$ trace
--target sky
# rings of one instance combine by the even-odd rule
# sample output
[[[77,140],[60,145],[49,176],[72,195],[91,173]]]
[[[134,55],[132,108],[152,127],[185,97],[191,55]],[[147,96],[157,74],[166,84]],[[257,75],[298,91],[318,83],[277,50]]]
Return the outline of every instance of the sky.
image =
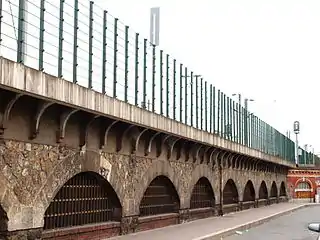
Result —
[[[101,54],[102,26],[102,10],[106,9],[111,15],[120,19],[119,28],[124,29],[124,24],[130,26],[129,47],[130,56],[134,56],[134,31],[140,32],[140,39],[149,37],[150,7],[160,7],[160,48],[206,80],[228,95],[241,94],[243,99],[253,99],[249,103],[249,110],[284,134],[289,130],[294,140],[293,121],[300,121],[299,145],[308,144],[315,148],[316,153],[320,152],[320,143],[318,139],[320,128],[318,122],[319,112],[317,107],[320,75],[319,69],[320,63],[320,0],[271,0],[267,1],[257,0],[200,0],[196,1],[168,0],[95,0],[93,22],[93,90],[101,90],[102,66]],[[44,44],[44,72],[57,76],[57,70],[59,35],[59,0],[45,1]],[[2,42],[0,49],[0,54],[16,61],[18,14],[18,0],[3,1]],[[89,1],[81,0],[79,4],[78,57],[78,84],[88,86],[88,21]],[[40,14],[39,1],[28,1],[27,31],[26,38],[27,47],[25,65],[37,68],[39,56],[39,20]],[[65,1],[64,9],[63,78],[72,81],[73,43],[73,25],[74,1]],[[113,72],[113,19],[108,16],[107,50],[107,94],[112,96]],[[118,98],[123,98],[124,65],[123,60],[124,52],[124,31],[119,31],[118,74]],[[134,58],[129,56],[129,80],[134,79]],[[134,99],[131,81],[129,87],[129,102]],[[141,63],[139,68],[140,78],[143,70]],[[152,60],[148,54],[148,65]],[[149,80],[147,88],[152,88]],[[143,100],[139,93],[139,103]],[[142,62],[142,54],[140,54],[140,62]],[[144,46],[140,45],[140,51]]]
[[[95,0],[96,3],[107,8],[110,13],[142,35],[149,38],[150,7],[160,7],[160,47],[204,77],[206,81],[215,85],[230,96],[234,93],[241,93],[243,98],[254,99],[249,104],[249,109],[262,119],[284,133],[289,129],[294,139],[293,124],[296,120],[300,121],[301,131],[299,135],[299,141],[300,145],[308,144],[315,148],[315,152],[320,152],[320,143],[318,139],[320,130],[318,105],[320,53],[320,0],[271,0],[267,1],[255,0],[200,0],[196,1],[168,0],[137,0],[133,1],[123,0]]]

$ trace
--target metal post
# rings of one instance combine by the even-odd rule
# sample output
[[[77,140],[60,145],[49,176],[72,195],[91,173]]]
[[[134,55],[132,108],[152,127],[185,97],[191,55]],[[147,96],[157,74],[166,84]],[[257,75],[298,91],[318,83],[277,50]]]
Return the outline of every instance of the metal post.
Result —
[[[139,89],[138,90],[139,73],[139,42],[139,33],[136,33],[135,42],[135,105],[138,106],[138,95]]]
[[[26,41],[25,27],[26,21],[25,23],[26,9],[26,1],[24,0],[19,0],[19,6],[18,25],[18,32],[17,51],[17,62],[20,63],[24,63],[25,57],[25,39]]]
[[[217,101],[218,99],[217,108],[218,106],[217,113],[217,131],[220,136],[221,136],[220,133],[220,124],[221,126],[220,121],[220,113],[221,115],[220,110],[220,99],[221,99],[220,97],[221,93],[220,95],[220,91],[218,88],[218,92],[217,95],[218,93],[217,99],[218,97]]]
[[[236,122],[236,118],[235,107],[235,103],[232,99],[232,118],[233,134],[233,139],[231,140],[236,141],[236,125],[237,127]]]
[[[227,107],[226,111],[226,115],[227,115],[226,119],[226,123],[227,129],[226,127],[227,137],[228,141],[230,138],[230,124],[229,120],[230,116],[230,106],[229,97],[226,97],[226,109]]]
[[[39,38],[39,58],[38,56],[39,63],[38,65],[39,71],[43,71],[43,63],[44,45],[44,30],[45,32],[44,26],[44,22],[45,4],[45,0],[41,0],[40,5],[40,21]]]
[[[247,113],[248,105],[248,99],[246,98],[244,102],[245,107],[244,112],[244,143],[247,147],[248,145],[248,118],[247,120],[248,116],[247,115],[248,111]]]
[[[176,59],[174,59],[173,62],[173,119],[176,120]]]
[[[129,32],[129,26],[125,26],[125,54],[124,58],[125,62],[125,74],[124,79],[125,77],[124,96],[125,94],[124,98],[125,102],[128,102],[128,78],[129,68],[128,64],[129,60],[129,36],[128,38]]]
[[[3,5],[2,7],[3,3],[2,5],[2,0],[0,0],[0,46],[1,48],[2,40],[2,17],[3,19],[2,11]]]
[[[118,36],[118,18],[115,18],[114,21],[114,54],[113,71],[113,97],[116,98],[117,98],[117,64],[117,58],[118,48],[117,44]]]
[[[90,1],[89,16],[89,51],[89,58],[88,65],[89,63],[88,70],[88,88],[92,88],[92,76],[93,70],[92,66],[93,48],[93,3],[94,5],[93,1]]]
[[[208,119],[208,115],[207,100],[207,81],[205,81],[205,113],[204,111],[205,117],[204,115],[205,121],[205,131],[208,131],[208,127],[207,126],[208,121],[207,117]]]
[[[213,97],[212,95],[213,101],[213,107],[212,105],[213,109],[213,132],[215,135],[216,125],[216,91],[214,86],[213,88]]]
[[[199,124],[199,109],[198,111],[199,105],[198,107],[199,103],[199,101],[198,97],[199,99],[198,92],[198,77],[196,74],[195,78],[196,90],[195,96],[196,94],[196,127],[198,130]]]
[[[63,38],[64,14],[64,0],[60,0],[59,17],[59,40],[58,57],[58,77],[61,78],[63,77],[62,69],[63,61],[63,42],[64,38]]]
[[[147,39],[144,39],[143,52],[143,105],[142,107],[146,109],[147,107],[147,75]]]
[[[188,71],[186,66],[185,69],[185,124],[188,124],[188,80],[187,82],[188,75],[187,77]]]
[[[170,106],[169,101],[169,94],[170,90],[169,89],[169,54],[166,54],[166,117],[169,118],[169,110]]]
[[[160,50],[160,114],[163,115],[163,50]]]
[[[156,47],[154,44],[152,47],[153,56],[152,61],[152,112],[155,112],[155,88],[156,84],[155,83],[156,67]]]
[[[78,27],[78,14],[79,10],[78,5],[78,0],[75,0],[74,3],[74,34],[73,51],[73,83],[77,83],[77,72],[78,60],[77,56],[78,48]]]
[[[107,61],[106,54],[107,40],[106,42],[107,30],[107,11],[104,11],[103,18],[103,35],[102,52],[102,94],[105,94],[106,92],[106,67]]]
[[[191,122],[190,123],[192,127],[194,125],[193,120],[194,115],[193,114],[194,111],[193,106],[193,94],[194,96],[193,89],[193,73],[191,70],[190,81],[190,85],[191,91],[190,96],[191,94],[190,103],[190,108],[191,118]]]
[[[213,100],[212,84],[211,83],[209,88],[210,90],[210,94],[209,92],[210,96],[210,101],[209,105],[210,103],[210,106],[209,115],[210,113],[209,117],[210,125],[209,129],[210,133],[212,133],[213,121],[212,122],[213,117],[212,108],[213,110],[212,106]]]
[[[184,65],[180,64],[180,73],[179,71],[180,77],[180,118],[179,118],[181,123],[182,122],[184,121],[182,119],[183,115],[182,117],[183,113],[182,115],[183,111],[183,75],[182,77],[183,66]]]
[[[203,130],[203,78],[201,78],[200,81],[200,129]]]

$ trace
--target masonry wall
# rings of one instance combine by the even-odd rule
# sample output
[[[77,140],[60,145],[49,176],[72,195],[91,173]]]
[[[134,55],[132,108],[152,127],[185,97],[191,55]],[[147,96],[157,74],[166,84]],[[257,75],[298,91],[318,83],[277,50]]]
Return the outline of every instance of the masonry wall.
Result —
[[[15,101],[7,117],[8,104],[17,96],[11,92],[1,90],[0,110],[2,119],[0,145],[0,204],[4,211],[1,224],[5,225],[0,233],[8,239],[53,239],[78,238],[81,234],[92,239],[117,235],[180,223],[189,220],[212,216],[218,213],[239,210],[246,208],[259,206],[259,191],[262,181],[265,181],[269,194],[274,181],[277,187],[277,195],[275,200],[267,199],[268,202],[279,202],[280,187],[282,182],[286,183],[287,168],[221,149],[184,139],[166,138],[166,134],[159,134],[155,131],[120,122],[115,123],[112,119],[102,118],[85,111],[73,111],[73,109],[56,103],[44,108],[46,102],[27,96],[22,96]],[[81,233],[77,230],[67,229],[46,232],[42,232],[44,213],[61,187],[76,174],[87,171],[94,172],[100,175],[110,183],[119,198],[122,209],[122,218],[120,222],[82,228]],[[173,184],[180,200],[180,210],[176,213],[159,216],[139,217],[139,206],[145,191],[153,179],[161,175],[166,176]],[[207,178],[214,192],[216,207],[208,209],[190,209],[190,201],[193,188],[201,177]],[[237,204],[230,206],[223,206],[223,197],[220,193],[229,179],[233,180],[240,198]],[[244,189],[249,179],[254,184],[255,198],[251,204],[243,204]],[[37,129],[37,119],[39,124]]]

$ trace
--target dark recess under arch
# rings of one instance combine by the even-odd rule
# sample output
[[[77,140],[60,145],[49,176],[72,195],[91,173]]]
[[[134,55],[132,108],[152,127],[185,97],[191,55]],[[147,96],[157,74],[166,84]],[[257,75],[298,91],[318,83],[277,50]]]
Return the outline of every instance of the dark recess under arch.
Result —
[[[223,204],[225,205],[229,204],[233,204],[238,203],[239,199],[238,191],[236,186],[233,180],[231,179],[229,179],[225,185],[223,191]]]
[[[140,216],[146,216],[162,214],[169,213],[178,213],[180,206],[180,202],[179,197],[175,188],[171,181],[167,177],[163,176],[158,176],[152,181],[146,190],[140,204]]]
[[[202,208],[214,207],[215,203],[215,199],[213,190],[211,185],[208,179],[204,177],[203,177],[198,180],[194,187],[191,195],[190,206],[191,209]]]
[[[44,221],[44,230],[76,226],[113,221],[120,221],[121,217],[121,204],[112,186],[106,180],[96,173],[92,172],[83,172],[76,175],[65,183],[59,191],[45,212]]]

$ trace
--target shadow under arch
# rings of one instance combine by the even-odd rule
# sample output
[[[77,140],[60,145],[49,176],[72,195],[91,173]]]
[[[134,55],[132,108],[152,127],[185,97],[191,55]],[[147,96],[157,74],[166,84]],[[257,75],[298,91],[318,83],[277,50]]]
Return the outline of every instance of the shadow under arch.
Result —
[[[235,204],[239,202],[239,197],[238,190],[234,181],[232,180],[234,179],[229,179],[226,183],[223,189],[223,204],[226,205],[231,204]]]
[[[122,207],[119,198],[111,185],[107,180],[97,173],[90,171],[86,171],[77,174],[67,181],[59,190],[44,213],[44,230],[56,229],[60,228],[81,226],[86,225],[114,221],[120,222],[122,214]]]
[[[168,177],[163,175],[159,175],[152,180],[147,188],[144,193],[139,206],[140,216],[149,216],[162,214],[173,213],[178,213],[180,208],[180,201],[179,196],[176,189],[174,185]]]
[[[287,195],[285,184],[283,181],[282,181],[280,185],[280,189],[279,196],[282,197],[286,197]]]
[[[243,202],[255,201],[255,191],[254,186],[251,180],[248,180],[245,186],[243,194]]]
[[[271,186],[270,193],[270,198],[274,198],[278,197],[278,191],[277,186],[275,181],[273,181]]]
[[[266,199],[264,200],[268,199],[268,191],[267,186],[265,181],[262,181],[259,188],[259,199]]]
[[[204,208],[214,207],[215,205],[215,196],[214,191],[209,181],[206,177],[201,177],[194,186],[191,194],[190,203],[190,207],[191,209]]]

